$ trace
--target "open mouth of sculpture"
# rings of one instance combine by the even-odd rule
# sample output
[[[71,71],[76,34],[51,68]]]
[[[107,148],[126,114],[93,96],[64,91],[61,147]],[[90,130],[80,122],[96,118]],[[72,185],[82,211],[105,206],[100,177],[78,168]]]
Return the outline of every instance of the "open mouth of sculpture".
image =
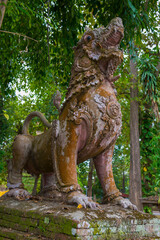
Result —
[[[101,45],[106,49],[108,49],[110,47],[116,47],[117,45],[117,48],[120,42],[123,37],[123,32],[116,29],[113,29],[110,34],[106,37],[105,36],[104,43]]]
[[[109,46],[115,46],[119,44],[123,36],[121,32],[117,30],[113,30],[109,35],[107,38],[107,40],[106,44]]]
[[[106,56],[103,56],[99,61],[100,70],[104,72],[106,76],[113,76],[114,73],[117,67],[121,61],[122,57],[122,54],[120,50],[118,50],[119,44],[121,40],[123,37],[123,31],[118,30],[114,28],[107,37],[104,38],[104,41],[102,45],[105,50]]]

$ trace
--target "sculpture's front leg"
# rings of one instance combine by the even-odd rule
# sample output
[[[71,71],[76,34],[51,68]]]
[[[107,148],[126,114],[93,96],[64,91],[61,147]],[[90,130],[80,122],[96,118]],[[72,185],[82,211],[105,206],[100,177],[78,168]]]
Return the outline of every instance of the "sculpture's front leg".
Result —
[[[77,178],[77,173],[76,169],[77,161],[77,153],[78,133],[78,129],[77,125],[76,125],[70,121],[65,120],[61,122],[60,133],[59,131],[59,136],[56,143],[56,168],[58,180],[60,184],[62,191],[67,192],[71,191],[72,190],[80,190],[80,186],[78,185]]]
[[[78,183],[77,178],[77,157],[79,141],[78,141],[80,137],[80,125],[76,125],[74,122],[65,120],[66,121],[61,121],[61,126],[58,139],[57,138],[56,149],[56,155],[55,164],[58,181],[60,185],[61,189],[61,191],[67,194],[66,202],[70,204],[75,204],[79,205],[80,204],[84,207],[89,207],[94,208],[98,205],[95,203],[82,193],[82,191]]]
[[[128,199],[124,199],[121,195],[120,191],[116,187],[113,175],[112,166],[112,158],[114,147],[114,145],[113,145],[108,149],[106,150],[102,153],[96,157],[94,158],[94,162],[97,173],[98,176],[103,189],[104,195],[103,203],[107,203],[111,202],[121,206],[125,208],[135,209],[136,211],[137,207],[131,203]]]

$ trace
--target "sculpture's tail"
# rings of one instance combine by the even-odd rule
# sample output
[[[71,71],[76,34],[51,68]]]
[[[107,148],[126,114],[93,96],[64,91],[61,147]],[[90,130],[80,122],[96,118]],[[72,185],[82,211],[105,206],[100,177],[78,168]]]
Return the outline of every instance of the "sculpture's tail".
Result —
[[[53,124],[50,124],[46,118],[45,118],[41,112],[35,111],[31,113],[26,117],[26,118],[24,122],[22,130],[22,134],[29,134],[28,128],[29,130],[29,124],[32,119],[32,118],[37,117],[41,118],[40,119],[46,127],[50,128],[52,125]]]

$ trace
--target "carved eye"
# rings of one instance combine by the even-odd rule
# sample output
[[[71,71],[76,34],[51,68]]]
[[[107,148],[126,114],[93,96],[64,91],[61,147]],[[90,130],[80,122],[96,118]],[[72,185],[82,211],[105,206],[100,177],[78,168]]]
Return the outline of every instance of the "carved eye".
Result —
[[[86,35],[84,38],[85,41],[90,42],[88,41],[92,40],[92,36],[90,35]]]

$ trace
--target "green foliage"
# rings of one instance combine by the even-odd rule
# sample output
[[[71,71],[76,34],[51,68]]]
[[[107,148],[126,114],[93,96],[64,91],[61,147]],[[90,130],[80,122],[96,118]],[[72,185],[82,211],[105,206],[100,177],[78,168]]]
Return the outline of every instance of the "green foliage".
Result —
[[[24,172],[22,177],[22,181],[26,190],[31,194],[33,190],[35,179],[35,177],[34,177],[29,174],[25,172]],[[41,178],[38,179],[37,188],[37,193],[40,192]]]
[[[6,183],[6,164],[4,160],[5,153],[4,151],[0,150],[0,159],[3,159],[3,160],[1,160],[0,165],[0,185],[4,185],[5,187]]]
[[[96,201],[100,203],[102,202],[103,196],[103,192],[102,187],[99,180],[95,169],[94,170],[93,175],[93,179],[92,194],[93,198],[95,194],[96,198]]]
[[[129,154],[129,145],[127,148],[127,144],[124,143],[124,145],[120,144],[117,143],[121,142],[122,143],[121,138],[120,138],[115,146],[113,158],[113,172],[116,185],[121,192],[129,194],[129,161],[130,163]]]
[[[0,143],[1,145],[4,138],[6,129],[7,129],[8,125],[6,115],[8,118],[8,116],[4,110],[4,100],[1,94],[0,92]]]
[[[4,182],[6,181],[6,176],[5,178],[6,173],[6,169],[5,154],[5,146],[3,146],[5,142],[3,141],[5,141],[6,133],[8,126],[8,122],[5,116],[5,114],[8,115],[5,113],[4,112],[4,101],[2,96],[0,92],[0,177],[1,175],[0,180],[0,185],[5,183]]]
[[[85,162],[80,164],[77,166],[78,182],[80,186],[83,190],[85,192],[87,191],[87,187],[88,181],[87,183],[88,177],[89,165],[89,161],[90,160],[86,161]]]
[[[86,6],[89,10],[94,16],[97,20],[97,23],[94,25],[101,24],[105,26],[106,26],[110,20],[117,16],[122,18],[125,28],[125,39],[122,46],[127,45],[128,45],[129,41],[132,41],[134,36],[138,42],[139,40],[140,42],[142,30],[145,29],[149,30],[151,27],[151,21],[149,18],[149,13],[150,15],[151,13],[153,18],[155,11],[157,11],[157,1],[153,0],[150,1],[146,3],[145,1],[143,2],[139,0],[126,0],[121,1],[113,0],[105,1],[99,0],[91,1],[93,0],[89,0],[87,1],[86,2]],[[90,17],[89,13],[88,15],[88,19]]]
[[[141,145],[141,156],[142,176],[142,188],[143,194],[144,196],[155,195],[160,194],[160,147],[159,149],[160,142],[160,138],[159,134],[160,128],[160,124],[157,124],[154,120],[152,116],[149,112],[147,108],[146,109],[143,114],[141,120],[142,121],[141,126],[141,136],[140,134],[142,144]]]
[[[87,194],[88,179],[89,165],[89,161],[91,160],[88,160],[82,163],[77,166],[78,180],[78,182],[84,193]],[[95,168],[93,171],[92,180],[92,196],[96,195],[96,197],[97,201],[101,201],[102,199],[103,194],[101,185],[100,184],[99,180],[96,173],[96,172]]]
[[[157,83],[158,79],[156,75],[157,68],[156,67],[158,63],[159,60],[157,56],[149,56],[149,54],[143,54],[140,59],[139,61],[140,65],[140,80],[143,86],[143,94],[145,95],[146,99],[146,101],[150,101],[152,100],[157,101],[159,97],[158,93],[157,92]]]
[[[153,214],[152,211],[152,209],[150,207],[146,206],[143,208],[143,211],[146,213]]]

